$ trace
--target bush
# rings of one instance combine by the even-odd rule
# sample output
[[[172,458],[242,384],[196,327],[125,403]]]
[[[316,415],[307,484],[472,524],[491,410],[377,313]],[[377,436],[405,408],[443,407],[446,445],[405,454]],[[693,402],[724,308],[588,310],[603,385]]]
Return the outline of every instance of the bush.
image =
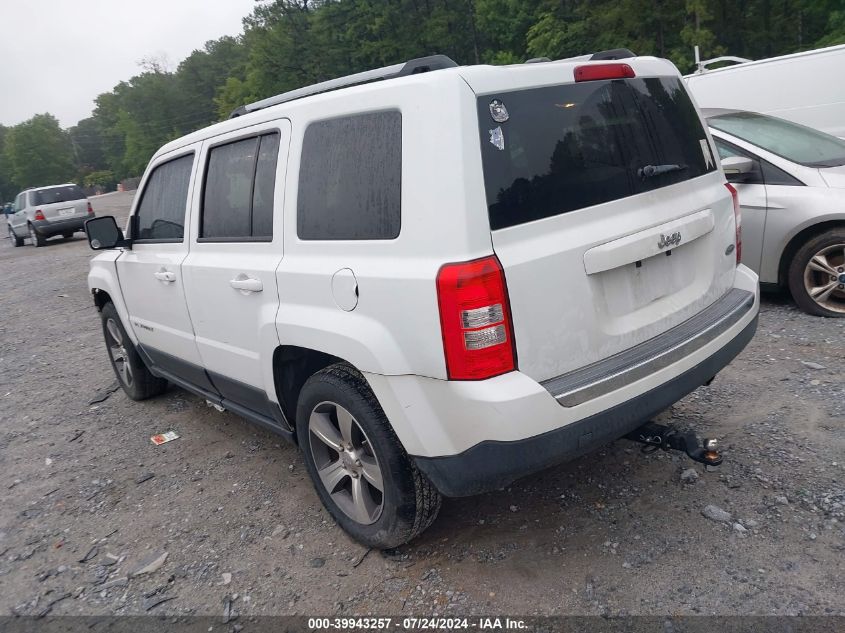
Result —
[[[102,170],[100,171],[95,171],[88,174],[83,178],[83,185],[86,187],[100,187],[106,190],[114,189],[116,185],[116,181],[113,172],[108,170]]]

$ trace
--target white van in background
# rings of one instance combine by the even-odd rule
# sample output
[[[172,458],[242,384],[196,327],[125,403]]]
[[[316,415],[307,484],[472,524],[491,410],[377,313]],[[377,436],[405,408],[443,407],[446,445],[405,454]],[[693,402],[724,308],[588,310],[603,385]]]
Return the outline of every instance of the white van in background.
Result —
[[[814,128],[845,139],[845,44],[830,47],[755,61],[744,61],[735,57],[719,58],[700,62],[696,73],[685,77],[689,89],[701,108],[721,108],[747,110],[772,115]],[[706,65],[719,61],[740,61],[737,65],[707,71]]]

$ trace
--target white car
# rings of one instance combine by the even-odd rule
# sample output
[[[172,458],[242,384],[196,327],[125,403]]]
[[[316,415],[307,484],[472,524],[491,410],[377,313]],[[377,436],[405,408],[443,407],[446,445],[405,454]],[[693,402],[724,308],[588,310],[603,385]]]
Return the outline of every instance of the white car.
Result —
[[[733,183],[739,193],[743,222],[743,247],[742,262],[759,274],[762,286],[789,290],[799,307],[811,314],[832,317],[845,317],[845,140],[784,120],[752,112],[722,109],[704,109],[704,113],[713,136],[728,180]]]
[[[85,221],[95,216],[92,206],[79,186],[72,183],[29,189],[19,193],[15,200],[12,214],[7,217],[7,227],[9,240],[14,247],[22,246],[25,239],[29,238],[31,246],[42,247],[50,237],[61,235],[66,239],[72,237],[74,232],[83,230]]]
[[[353,537],[370,546],[391,547],[415,537],[435,519],[441,495],[460,496],[492,490],[625,435],[713,377],[741,351],[755,332],[759,302],[757,275],[738,262],[739,232],[737,196],[718,167],[715,148],[675,66],[658,58],[461,67],[438,55],[313,86],[240,108],[235,117],[172,142],[157,151],[141,181],[124,237],[111,217],[86,224],[91,247],[105,250],[92,260],[88,282],[101,313],[110,360],[127,395],[138,400],[161,393],[170,381],[298,443],[317,492],[333,518]]]

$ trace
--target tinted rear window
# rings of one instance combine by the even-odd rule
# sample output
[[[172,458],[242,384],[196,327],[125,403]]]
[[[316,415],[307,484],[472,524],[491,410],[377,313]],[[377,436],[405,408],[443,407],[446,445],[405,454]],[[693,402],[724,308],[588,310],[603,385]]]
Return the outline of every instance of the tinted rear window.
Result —
[[[81,188],[75,185],[68,186],[59,186],[33,191],[33,206],[73,201],[87,198]]]
[[[663,77],[588,82],[487,95],[478,99],[478,109],[485,183],[491,228],[499,229],[572,211],[622,198],[694,178],[716,169],[698,114],[677,77]],[[504,103],[509,119],[499,124],[491,117],[490,104],[494,99]]]
[[[205,180],[200,238],[207,239],[272,239],[273,230],[273,201],[277,158],[279,147],[279,133],[261,135],[214,147],[210,150]]]

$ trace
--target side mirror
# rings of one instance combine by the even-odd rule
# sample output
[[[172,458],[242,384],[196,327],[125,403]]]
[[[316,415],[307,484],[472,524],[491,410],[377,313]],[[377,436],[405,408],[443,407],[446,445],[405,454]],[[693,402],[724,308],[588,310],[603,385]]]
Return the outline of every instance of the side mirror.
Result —
[[[125,247],[129,245],[129,241],[124,238],[122,230],[117,225],[114,216],[102,216],[90,219],[85,222],[85,231],[88,239],[89,245],[92,250],[98,250],[111,249],[117,247]]]
[[[748,179],[748,178],[754,170],[754,161],[746,157],[734,156],[723,158],[721,162],[723,170],[728,181],[740,183]]]

